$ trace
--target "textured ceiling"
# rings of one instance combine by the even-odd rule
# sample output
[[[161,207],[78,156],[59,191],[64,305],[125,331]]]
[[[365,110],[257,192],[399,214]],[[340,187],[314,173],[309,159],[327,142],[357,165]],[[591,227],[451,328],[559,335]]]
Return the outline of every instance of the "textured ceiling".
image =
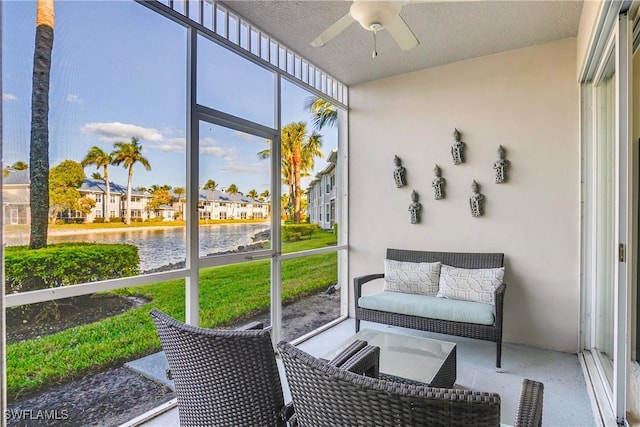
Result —
[[[372,58],[373,36],[356,22],[323,47],[311,47],[310,42],[337,20],[349,12],[351,1],[262,1],[233,0],[224,2],[228,7],[295,51],[346,84],[351,85],[394,75],[570,37],[576,37],[582,8],[582,1],[556,1],[544,0],[522,1],[493,1],[414,3],[404,4],[401,15],[420,41],[419,47],[403,52],[385,31],[378,34],[378,58]]]

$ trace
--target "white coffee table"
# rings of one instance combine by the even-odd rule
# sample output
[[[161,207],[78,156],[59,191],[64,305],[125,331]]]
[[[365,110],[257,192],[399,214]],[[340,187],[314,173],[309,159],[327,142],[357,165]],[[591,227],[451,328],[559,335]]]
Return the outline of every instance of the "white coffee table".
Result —
[[[394,377],[424,384],[433,387],[452,388],[456,379],[456,344],[448,342],[426,338],[404,335],[368,329],[363,329],[322,357],[329,361],[355,340],[365,340],[370,345],[380,347],[380,362],[379,367],[381,378]]]

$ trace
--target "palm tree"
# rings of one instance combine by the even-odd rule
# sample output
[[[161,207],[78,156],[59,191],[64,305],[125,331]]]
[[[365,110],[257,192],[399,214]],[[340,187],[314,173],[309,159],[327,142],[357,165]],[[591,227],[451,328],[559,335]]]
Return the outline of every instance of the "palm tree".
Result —
[[[289,194],[282,194],[281,197],[281,219],[286,220],[290,218],[292,213],[291,214],[292,203],[291,205],[291,200],[289,196]]]
[[[230,184],[228,188],[226,190],[227,193],[233,196],[234,196],[240,193],[241,194],[238,188],[235,184]],[[235,200],[232,200],[231,204],[232,212],[231,216],[235,219],[235,210],[236,204]]]
[[[158,191],[168,191],[172,189],[172,186],[167,184],[161,185],[156,184],[152,184],[150,190],[148,190],[152,193]]]
[[[338,117],[338,110],[334,105],[322,98],[311,96],[306,99],[304,107],[308,112],[312,114],[313,127],[319,131],[326,125],[333,127],[337,123]]]
[[[37,11],[33,72],[32,79],[32,89],[30,151],[30,203],[31,219],[29,248],[36,249],[45,247],[47,243],[49,203],[49,131],[48,126],[50,77],[52,53],[54,34],[54,0],[37,0]]]
[[[108,166],[113,164],[113,157],[111,153],[107,153],[98,146],[92,146],[89,151],[80,164],[84,167],[91,165],[95,165],[96,169],[103,168],[103,174],[100,178],[105,182],[105,199],[103,203],[103,214],[104,222],[106,223],[110,222],[110,212],[109,208],[110,198],[110,185],[108,171]]]
[[[322,156],[321,148],[322,142],[322,136],[314,131],[311,135],[307,135],[306,123],[302,122],[293,122],[283,127],[281,133],[281,173],[283,178],[283,182],[289,186],[289,200],[293,205],[293,209],[294,223],[300,223],[300,205],[302,193],[301,184],[301,177],[306,176],[313,170],[315,157]],[[258,153],[259,157],[264,159],[271,155],[271,150],[267,149]]]
[[[203,189],[206,190],[210,190],[212,195],[212,199],[214,198],[214,194],[217,189],[219,185],[218,183],[211,179],[210,179],[204,184]]]
[[[21,170],[25,170],[29,168],[28,164],[24,161],[17,161],[13,163],[10,168],[17,171]]]
[[[185,188],[183,187],[176,187],[172,190],[177,197],[177,201],[179,205],[180,218],[181,217],[182,219],[183,214],[183,210],[182,197],[186,192]]]
[[[271,195],[269,190],[265,190],[261,193],[260,194],[259,201],[263,203],[265,203],[266,201],[267,205],[268,215],[270,215],[271,207],[270,201],[270,197]]]
[[[2,171],[2,173],[3,177],[7,177],[11,172],[16,171],[26,170],[29,167],[27,163],[23,161],[16,161],[10,166],[4,167]]]
[[[131,198],[132,184],[133,168],[136,163],[142,164],[146,170],[150,171],[151,167],[147,158],[142,155],[142,147],[139,143],[139,138],[133,137],[129,143],[119,141],[114,143],[115,150],[111,154],[113,157],[113,164],[120,166],[121,165],[128,169],[127,198],[126,207],[125,224],[129,225],[131,222]]]
[[[281,141],[281,182],[288,187],[288,199],[291,203],[294,198],[295,187],[293,167],[291,160],[291,155],[290,146]],[[260,159],[268,159],[271,155],[271,149],[264,149],[257,154]],[[269,191],[265,190],[262,194],[267,193],[267,197],[270,197]],[[270,144],[270,140],[265,141]]]
[[[254,188],[247,193],[247,196],[251,198],[252,199],[256,200],[259,196],[256,190]]]

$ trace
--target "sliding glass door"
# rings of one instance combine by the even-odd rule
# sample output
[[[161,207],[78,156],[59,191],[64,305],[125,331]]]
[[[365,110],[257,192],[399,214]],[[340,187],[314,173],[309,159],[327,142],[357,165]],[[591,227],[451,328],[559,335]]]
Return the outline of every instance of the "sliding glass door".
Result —
[[[594,340],[592,344],[598,359],[602,374],[610,389],[613,385],[614,321],[614,296],[616,256],[615,215],[616,168],[615,153],[615,56],[610,52],[598,80],[594,86],[595,122],[595,188],[596,196],[595,231],[596,235],[595,272]]]
[[[586,192],[584,218],[586,251],[583,259],[586,296],[584,332],[586,350],[594,358],[587,358],[587,365],[594,380],[599,407],[615,417],[617,422],[622,422],[625,416],[628,351],[627,332],[627,305],[629,294],[630,259],[626,251],[633,246],[630,236],[631,225],[630,188],[633,159],[630,153],[629,110],[630,38],[627,14],[622,13],[611,23],[611,30],[599,43],[601,50],[594,52],[584,76],[583,106],[584,122],[584,173]]]

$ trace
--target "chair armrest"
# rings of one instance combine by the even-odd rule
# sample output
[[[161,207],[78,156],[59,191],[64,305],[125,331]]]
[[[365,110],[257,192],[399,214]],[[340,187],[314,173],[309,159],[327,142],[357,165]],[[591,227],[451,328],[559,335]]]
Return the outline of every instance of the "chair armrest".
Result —
[[[363,276],[355,277],[354,280],[354,293],[356,301],[356,304],[361,295],[362,286],[366,283],[375,279],[384,278],[384,274],[381,273],[377,274],[372,274]]]
[[[364,376],[375,378],[379,378],[379,368],[380,348],[375,346],[367,345],[360,350],[353,356],[341,365],[340,368]]]
[[[517,409],[514,424],[515,427],[523,426],[526,427],[538,427],[542,425],[543,399],[543,383],[527,379],[524,379],[522,385],[520,398]]]
[[[362,349],[367,346],[367,342],[362,340],[356,340],[352,343],[330,361],[328,363],[334,366],[340,367],[348,360],[352,357]]]
[[[263,322],[255,321],[241,326],[234,330],[240,331],[253,330],[260,330],[264,329],[264,325]]]
[[[506,285],[507,284],[503,283],[495,290],[494,294],[495,314],[496,320],[496,324],[501,329],[503,314],[504,297],[506,290]]]

